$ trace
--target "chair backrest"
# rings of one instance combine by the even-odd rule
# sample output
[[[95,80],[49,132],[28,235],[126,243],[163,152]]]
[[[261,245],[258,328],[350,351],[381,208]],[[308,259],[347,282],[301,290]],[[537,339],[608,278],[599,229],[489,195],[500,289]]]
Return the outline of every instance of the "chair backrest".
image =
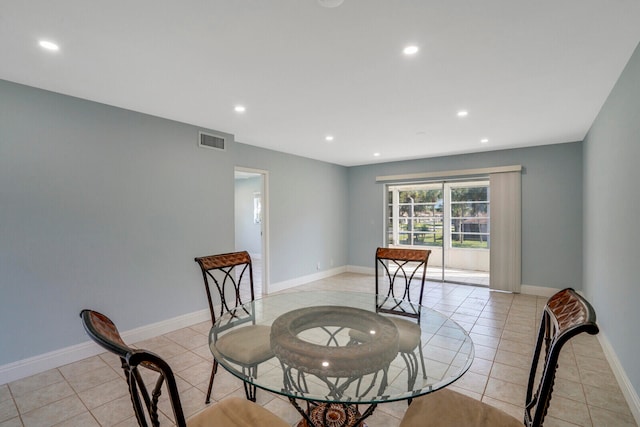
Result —
[[[115,325],[107,316],[92,310],[82,310],[80,314],[84,328],[92,340],[107,350],[119,356],[129,389],[131,399],[138,423],[142,427],[159,427],[158,400],[165,384],[174,415],[174,422],[177,427],[187,427],[179,396],[176,381],[171,369],[167,363],[158,356],[150,352],[130,348],[123,341]],[[155,383],[150,393],[141,373],[141,368],[155,372]]]
[[[237,252],[206,256],[195,258],[195,260],[201,268],[212,320],[214,324],[217,318],[214,308],[213,294],[211,290],[212,286],[217,292],[216,294],[220,300],[220,307],[219,316],[230,311],[239,306],[255,300],[254,290],[252,264],[250,255],[245,251]],[[249,295],[243,295],[242,290],[249,287]]]
[[[378,298],[376,305],[379,312],[396,314],[418,319],[420,315],[419,307],[422,303],[427,265],[431,251],[420,249],[388,248],[379,247],[376,251],[375,268],[376,272],[375,281]],[[411,288],[419,285],[419,296],[415,297],[415,291],[411,293]]]
[[[553,389],[560,351],[565,343],[573,337],[583,332],[594,335],[598,333],[599,329],[596,323],[596,315],[592,305],[570,287],[553,295],[548,301],[543,312],[532,363],[527,389],[524,422],[527,427],[537,427],[541,426],[548,409]],[[541,377],[536,387],[535,383],[540,357],[544,353],[544,363]]]

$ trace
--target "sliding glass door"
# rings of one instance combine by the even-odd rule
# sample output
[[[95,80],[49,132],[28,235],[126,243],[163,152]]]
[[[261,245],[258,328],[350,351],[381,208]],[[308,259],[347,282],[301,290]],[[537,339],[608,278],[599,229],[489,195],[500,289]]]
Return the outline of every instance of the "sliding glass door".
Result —
[[[480,179],[472,181],[457,181],[387,185],[387,245],[393,247],[418,247],[431,249],[432,253],[429,260],[428,277],[433,280],[489,286],[489,250],[490,240],[489,219],[490,209],[488,180]]]

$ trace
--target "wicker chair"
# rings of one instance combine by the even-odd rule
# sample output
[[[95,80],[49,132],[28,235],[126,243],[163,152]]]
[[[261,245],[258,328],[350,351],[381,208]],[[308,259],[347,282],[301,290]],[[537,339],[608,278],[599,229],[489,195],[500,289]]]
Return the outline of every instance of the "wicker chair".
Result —
[[[408,390],[412,390],[416,380],[419,367],[417,349],[424,378],[426,378],[426,373],[422,351],[421,338],[421,330],[419,325],[420,311],[423,296],[427,264],[431,251],[426,250],[395,248],[377,248],[375,261],[376,265],[375,287],[376,293],[376,309],[377,313],[390,314],[388,318],[395,324],[399,333],[399,352],[406,363],[408,374]],[[350,338],[355,342],[365,342],[370,339],[368,335],[356,330],[350,330]]]
[[[542,425],[550,403],[561,348],[571,338],[583,332],[594,335],[599,332],[594,311],[591,304],[569,287],[557,293],[549,299],[544,309],[533,357],[527,389],[523,422],[518,420],[494,407],[446,388],[413,400],[399,427],[405,427],[490,426],[519,427],[524,425],[528,427],[538,427]],[[544,354],[544,362],[540,379],[535,387],[540,355]]]
[[[246,251],[242,251],[195,258],[202,272],[213,325],[219,316],[255,299],[251,256]],[[259,364],[273,357],[273,353],[270,345],[270,327],[262,325],[255,325],[255,320],[252,312],[246,311],[242,317],[236,316],[224,327],[218,328],[217,332],[222,332],[227,329],[235,328],[218,339],[216,336],[216,345],[219,351],[228,359],[241,366],[246,376],[256,377]],[[209,403],[214,379],[219,363],[214,359],[205,403]],[[244,382],[246,398],[255,402],[256,398],[256,387]],[[217,316],[214,306],[214,294],[220,305]],[[252,346],[252,350],[248,352],[245,342],[259,343]],[[247,323],[245,327],[237,328],[241,323]]]
[[[214,405],[208,407],[186,420],[183,411],[175,378],[169,365],[161,358],[155,354],[144,350],[133,349],[125,344],[113,322],[103,314],[89,310],[83,310],[80,314],[86,332],[95,342],[107,350],[119,356],[129,389],[135,414],[140,427],[158,427],[160,423],[158,401],[162,392],[166,387],[173,414],[164,414],[168,417],[173,416],[172,423],[179,427],[225,427],[258,426],[288,427],[287,423],[261,406],[247,400],[235,397],[225,399]],[[143,377],[148,379],[147,370],[154,374],[155,384],[149,393],[149,384],[144,381]]]

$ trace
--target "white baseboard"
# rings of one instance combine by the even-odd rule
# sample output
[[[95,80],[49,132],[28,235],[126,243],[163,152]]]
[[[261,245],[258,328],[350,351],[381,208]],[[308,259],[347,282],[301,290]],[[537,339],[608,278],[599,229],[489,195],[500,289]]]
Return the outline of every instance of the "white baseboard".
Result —
[[[91,341],[85,342],[0,366],[0,385],[33,375],[102,353],[104,349]],[[140,327],[121,333],[124,341],[128,343],[133,343],[141,341],[205,321],[210,320],[210,310],[206,309]]]
[[[301,285],[333,276],[339,274],[343,273],[347,271],[347,267],[343,266],[301,277],[300,277],[285,281],[276,283],[270,283],[268,286],[268,293],[278,292],[284,290]]]
[[[366,267],[350,265],[348,266],[347,267],[347,272],[371,275],[375,275],[375,268],[371,267]]]
[[[603,349],[605,356],[611,367],[618,383],[637,424],[640,425],[640,398],[630,381],[623,368],[614,350],[604,332],[601,329],[597,337]]]

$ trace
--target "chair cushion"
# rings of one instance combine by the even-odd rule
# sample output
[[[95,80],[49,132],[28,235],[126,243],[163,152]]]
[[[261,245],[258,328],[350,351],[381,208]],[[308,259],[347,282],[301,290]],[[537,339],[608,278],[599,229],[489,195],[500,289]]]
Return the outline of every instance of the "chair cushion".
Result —
[[[467,396],[448,389],[443,389],[427,395],[414,399],[405,414],[399,427],[427,427],[431,426],[446,427],[458,427],[462,426],[469,427],[522,427],[525,423],[518,420],[498,409]]]
[[[405,353],[410,353],[417,347],[420,342],[421,332],[419,325],[417,323],[397,317],[385,316],[388,319],[392,321],[398,330],[399,336],[399,351]],[[356,341],[361,342],[367,342],[371,340],[371,336],[370,334],[353,329],[349,330],[349,336]]]
[[[270,326],[260,325],[253,325],[236,329],[226,334],[218,339],[215,345],[218,351],[228,358],[238,363],[249,365],[260,363],[273,357],[273,353],[270,344]]]
[[[187,421],[187,427],[241,427],[252,426],[275,427],[291,427],[287,423],[277,416],[266,409],[250,401],[237,397],[230,397],[208,407],[196,414]]]
[[[388,316],[387,318],[393,322],[397,328],[399,333],[399,351],[407,353],[412,351],[420,344],[421,332],[420,326],[416,322],[401,318]]]

